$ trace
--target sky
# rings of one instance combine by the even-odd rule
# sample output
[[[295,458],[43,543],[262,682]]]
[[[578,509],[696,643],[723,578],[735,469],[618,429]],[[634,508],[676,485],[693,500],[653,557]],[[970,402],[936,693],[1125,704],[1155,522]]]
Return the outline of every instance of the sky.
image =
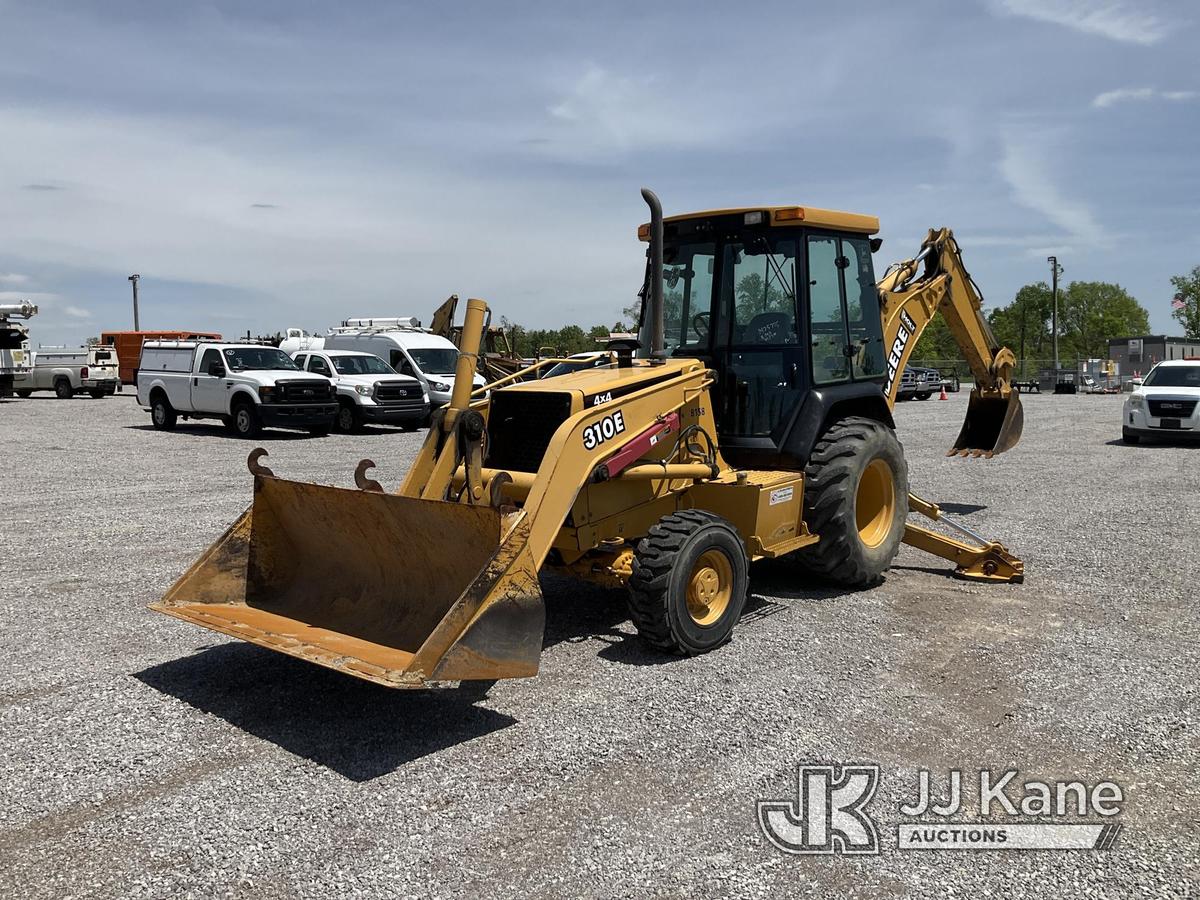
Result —
[[[103,330],[132,328],[129,273],[140,273],[141,327],[267,333],[294,326],[321,331],[348,316],[428,315],[449,293],[485,298],[498,316],[536,328],[613,323],[636,296],[645,262],[635,227],[648,218],[638,188],[652,186],[669,214],[726,206],[800,204],[875,214],[882,220],[877,267],[915,254],[927,228],[951,226],[989,306],[1007,304],[1022,284],[1049,279],[1048,255],[1055,254],[1071,279],[1119,282],[1149,310],[1153,331],[1172,333],[1170,277],[1200,265],[1200,73],[1195,61],[1200,6],[1181,0],[987,0],[831,3],[592,2],[408,4],[396,2],[17,2],[0,2],[0,303],[29,298],[42,309],[30,325],[33,344],[75,344]]]

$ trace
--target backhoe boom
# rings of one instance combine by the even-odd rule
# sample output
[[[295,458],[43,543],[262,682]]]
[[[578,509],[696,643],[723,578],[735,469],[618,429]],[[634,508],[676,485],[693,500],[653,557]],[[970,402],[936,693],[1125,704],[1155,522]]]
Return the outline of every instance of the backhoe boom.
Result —
[[[917,256],[893,266],[878,284],[888,370],[885,394],[890,407],[895,404],[900,378],[922,332],[940,310],[974,378],[966,421],[949,455],[991,456],[1012,448],[1020,438],[1023,420],[1018,392],[1012,388],[1012,373],[1017,361],[1011,350],[999,344],[982,313],[982,296],[962,261],[960,249],[950,229],[930,230]]]

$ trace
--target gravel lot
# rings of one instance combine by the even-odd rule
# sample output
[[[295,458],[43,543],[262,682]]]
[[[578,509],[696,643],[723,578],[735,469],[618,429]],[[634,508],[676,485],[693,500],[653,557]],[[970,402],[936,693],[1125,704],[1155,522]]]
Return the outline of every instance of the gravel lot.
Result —
[[[944,459],[967,404],[963,395],[902,405],[897,414],[916,493],[962,508],[972,526],[1003,541],[1027,563],[1024,585],[983,586],[950,579],[948,565],[906,548],[884,586],[853,594],[802,583],[780,566],[755,565],[749,611],[730,645],[699,659],[665,658],[643,649],[625,619],[622,595],[548,579],[545,649],[539,678],[498,683],[482,698],[465,691],[393,692],[150,613],[146,610],[251,499],[245,444],[206,424],[158,434],[130,397],[0,403],[0,445],[6,497],[0,568],[0,739],[7,748],[0,827],[0,893],[12,897],[645,896],[1196,895],[1200,881],[1200,792],[1197,788],[1197,537],[1200,533],[1200,446],[1121,446],[1118,397],[1028,397],[1025,438],[1017,450],[991,461]],[[920,768],[950,769],[1019,768],[1023,776],[1120,782],[1127,792],[1121,837],[1109,852],[899,852],[894,828]],[[786,856],[769,846],[755,826],[754,800],[794,796],[797,761],[878,762],[883,776],[871,809],[881,824],[882,855],[867,858]],[[350,485],[356,460],[370,455],[385,486],[395,487],[422,436],[384,430],[357,437],[264,436],[271,466],[281,476]]]

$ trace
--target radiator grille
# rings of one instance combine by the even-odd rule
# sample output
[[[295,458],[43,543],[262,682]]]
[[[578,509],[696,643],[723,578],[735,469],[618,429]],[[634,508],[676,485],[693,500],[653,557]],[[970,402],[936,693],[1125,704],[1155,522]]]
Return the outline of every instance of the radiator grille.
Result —
[[[1196,406],[1197,400],[1173,400],[1149,399],[1148,404],[1150,415],[1154,417],[1187,418],[1191,416]]]
[[[283,404],[299,404],[329,401],[333,396],[333,384],[326,379],[295,379],[278,382],[275,402]]]
[[[487,463],[489,467],[533,474],[539,469],[549,443],[556,430],[571,415],[571,395],[566,393],[539,393],[526,391],[497,392],[492,395],[488,421],[488,452]]]

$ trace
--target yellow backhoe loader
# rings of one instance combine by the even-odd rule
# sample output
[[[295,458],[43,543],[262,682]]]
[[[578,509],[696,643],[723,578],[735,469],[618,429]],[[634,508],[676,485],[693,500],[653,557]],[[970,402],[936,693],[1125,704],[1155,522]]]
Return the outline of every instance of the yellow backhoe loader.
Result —
[[[919,335],[936,311],[944,314],[975,376],[964,427],[951,453],[989,456],[1013,447],[1022,428],[1019,396],[1009,382],[1014,355],[997,344],[980,314],[980,300],[949,231],[930,232],[918,255],[874,279],[877,218],[799,206],[710,211],[664,219],[656,196],[643,190],[652,218],[638,233],[648,244],[640,341],[615,340],[615,363],[540,382],[515,373],[470,395],[488,309],[481,300],[468,300],[452,402],[436,413],[423,447],[395,494],[383,490],[364,459],[354,473],[358,490],[287,480],[263,466],[261,448],[250,454],[254,503],[152,608],[186,621],[390,687],[414,688],[464,680],[533,676],[538,670],[545,621],[538,573],[548,567],[603,584],[627,586],[631,618],[645,641],[666,651],[697,655],[728,640],[747,599],[750,562],[765,558],[794,560],[797,580],[816,576],[855,588],[879,582],[903,541],[952,561],[961,577],[990,581],[1020,581],[1024,567],[1004,547],[956,525],[963,540],[907,522],[910,511],[943,520],[939,507],[912,496],[891,413],[898,377]]]

